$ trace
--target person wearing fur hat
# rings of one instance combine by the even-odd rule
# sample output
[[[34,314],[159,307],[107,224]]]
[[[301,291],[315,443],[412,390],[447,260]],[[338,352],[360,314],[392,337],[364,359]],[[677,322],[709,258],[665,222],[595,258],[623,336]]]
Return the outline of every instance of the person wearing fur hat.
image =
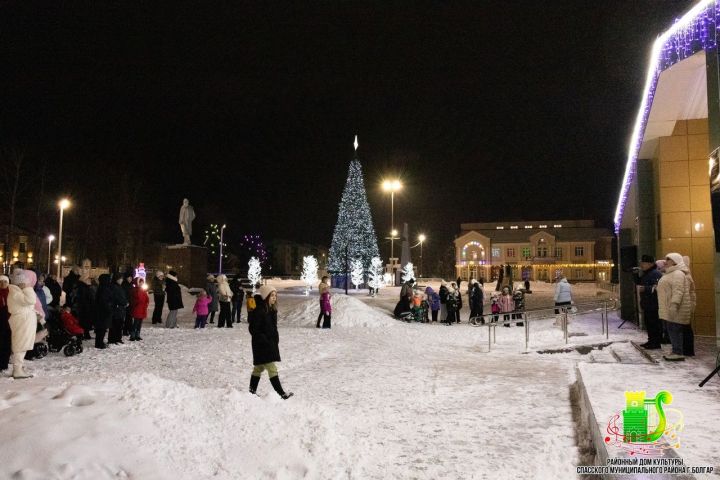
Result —
[[[9,315],[7,303],[9,288],[9,278],[4,275],[0,275],[0,371],[8,370],[10,356],[12,351],[11,344],[11,331],[9,321]]]
[[[176,272],[170,271],[166,277],[166,292],[169,311],[166,321],[165,328],[177,328],[177,311],[183,307],[181,290],[177,278]]]
[[[13,284],[8,287],[9,290],[7,300],[8,311],[10,315],[9,322],[11,333],[11,337],[13,372],[12,377],[18,379],[29,378],[33,376],[26,373],[23,368],[24,359],[27,351],[33,349],[37,327],[38,315],[41,315],[42,309],[36,307],[38,300],[34,290],[34,286],[36,282],[35,272],[18,269],[13,276]]]
[[[683,344],[686,327],[690,322],[695,306],[695,285],[689,270],[682,256],[678,253],[668,253],[665,259],[665,273],[659,281],[657,288],[659,318],[665,321],[672,345],[672,354],[663,356],[666,361],[681,361],[685,359],[685,352]]]
[[[228,282],[227,277],[223,274],[217,276],[217,286],[218,284],[217,293],[218,300],[220,307],[220,312],[218,322],[218,328],[228,327],[229,328],[233,328],[231,316],[231,303],[233,295]]]
[[[212,300],[208,306],[209,315],[208,319],[208,323],[213,324],[216,312],[219,310],[219,302],[217,288],[216,278],[212,274],[208,274],[207,277],[205,290],[208,296]]]
[[[272,386],[282,399],[290,398],[294,393],[284,391],[280,382],[275,362],[281,361],[279,351],[279,336],[277,328],[277,290],[269,285],[263,285],[255,296],[256,307],[248,316],[254,367],[251,375],[249,392],[255,395],[263,371],[267,370]]]

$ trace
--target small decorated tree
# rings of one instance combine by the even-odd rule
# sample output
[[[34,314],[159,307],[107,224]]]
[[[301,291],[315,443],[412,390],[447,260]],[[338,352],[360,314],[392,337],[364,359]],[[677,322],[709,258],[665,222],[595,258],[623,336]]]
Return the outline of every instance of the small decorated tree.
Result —
[[[364,280],[364,270],[361,259],[356,259],[351,262],[351,280],[357,290],[360,284],[362,284]]]
[[[382,260],[378,257],[373,257],[370,264],[369,271],[369,286],[372,290],[373,297],[377,292],[384,284],[382,266]]]
[[[385,285],[392,285],[393,283],[393,276],[391,273],[387,272],[383,274],[383,281]]]
[[[412,263],[413,262],[408,262],[402,269],[402,281],[405,282],[412,280],[415,281],[414,267]]]
[[[248,278],[252,284],[252,293],[254,294],[256,290],[256,285],[260,282],[262,278],[261,273],[261,267],[259,259],[256,257],[251,257],[248,263],[249,268],[248,271]]]
[[[303,270],[301,275],[301,279],[306,285],[305,295],[309,295],[312,285],[316,283],[318,279],[317,273],[318,269],[318,261],[314,256],[310,255],[311,256],[303,256]]]

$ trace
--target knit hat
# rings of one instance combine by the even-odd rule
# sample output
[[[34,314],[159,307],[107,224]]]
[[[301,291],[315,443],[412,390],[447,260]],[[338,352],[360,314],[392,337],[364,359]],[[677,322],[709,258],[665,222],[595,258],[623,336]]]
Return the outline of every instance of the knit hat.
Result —
[[[642,255],[641,259],[641,263],[654,263],[655,261],[654,257],[651,255]]]
[[[670,253],[666,255],[666,259],[670,259],[671,260],[677,265],[684,265],[684,261],[682,256],[678,253]]]
[[[208,281],[214,281],[215,279],[215,278],[212,274],[208,274],[207,277],[206,277]]]
[[[4,275],[0,275],[0,281],[4,281],[9,283],[10,281],[8,276]]]
[[[17,285],[19,284],[23,284],[27,285],[28,283],[28,277],[23,269],[19,269],[14,272],[13,277],[13,284]]]
[[[259,294],[263,300],[267,299],[267,297],[274,291],[278,291],[274,287],[267,285],[262,285],[258,291]]]

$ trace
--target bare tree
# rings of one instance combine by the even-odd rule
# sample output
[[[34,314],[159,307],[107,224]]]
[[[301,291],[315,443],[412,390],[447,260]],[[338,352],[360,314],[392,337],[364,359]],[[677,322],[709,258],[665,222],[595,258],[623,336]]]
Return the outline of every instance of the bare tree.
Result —
[[[30,178],[26,171],[27,170],[25,149],[17,147],[4,147],[0,149],[0,160],[3,166],[3,180],[0,184],[0,194],[5,201],[7,207],[8,217],[8,229],[6,241],[6,249],[10,248],[14,239],[19,200],[30,185]]]

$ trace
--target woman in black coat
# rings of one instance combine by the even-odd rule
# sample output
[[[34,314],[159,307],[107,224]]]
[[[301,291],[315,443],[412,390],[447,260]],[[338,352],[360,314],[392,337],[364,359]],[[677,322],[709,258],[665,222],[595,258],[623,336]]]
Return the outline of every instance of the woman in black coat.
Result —
[[[478,281],[473,279],[470,283],[469,297],[470,309],[471,309],[470,318],[476,317],[480,317],[480,321],[484,324],[484,320],[482,317],[483,313],[483,309],[484,293],[481,286]]]
[[[170,271],[166,277],[165,283],[167,300],[169,311],[166,321],[166,328],[177,328],[177,311],[184,307],[182,300],[181,290],[177,280],[177,275],[174,271]]]
[[[113,308],[112,319],[108,339],[108,344],[119,344],[123,343],[122,338],[126,316],[129,304],[129,297],[126,292],[124,287],[122,274],[116,273],[113,276],[110,288],[111,290],[111,300]]]
[[[267,370],[272,385],[276,392],[285,400],[294,394],[284,391],[281,385],[275,363],[280,361],[279,346],[279,336],[277,328],[277,291],[272,287],[265,285],[259,289],[259,293],[255,297],[256,307],[248,316],[254,367],[252,371],[249,392],[255,394],[263,371]]]
[[[101,274],[98,279],[99,286],[95,296],[94,306],[95,318],[95,347],[101,349],[108,348],[104,341],[105,333],[111,325],[114,307],[112,296],[111,278],[109,274]]]

